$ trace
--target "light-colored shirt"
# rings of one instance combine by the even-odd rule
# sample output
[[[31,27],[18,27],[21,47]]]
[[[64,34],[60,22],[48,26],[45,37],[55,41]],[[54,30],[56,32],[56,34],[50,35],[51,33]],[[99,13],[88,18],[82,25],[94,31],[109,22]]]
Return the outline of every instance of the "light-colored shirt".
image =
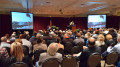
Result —
[[[9,47],[10,49],[10,44],[9,44],[6,42],[1,42],[1,47]]]
[[[32,51],[32,46],[31,42],[26,39],[22,39],[22,43],[24,44],[21,45],[24,45],[28,47],[29,47],[29,53],[33,52]]]
[[[111,49],[109,53],[116,52],[118,52],[119,56],[120,54],[120,42],[116,44],[113,48],[108,48]]]

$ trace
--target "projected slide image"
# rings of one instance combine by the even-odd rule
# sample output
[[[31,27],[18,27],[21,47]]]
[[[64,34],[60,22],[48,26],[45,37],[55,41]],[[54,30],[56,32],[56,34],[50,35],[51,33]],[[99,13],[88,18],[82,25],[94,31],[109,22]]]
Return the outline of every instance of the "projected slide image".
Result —
[[[33,15],[30,13],[24,13],[16,12],[12,12],[12,29],[33,29]]]
[[[89,15],[88,18],[88,28],[102,28],[106,27],[106,15]]]

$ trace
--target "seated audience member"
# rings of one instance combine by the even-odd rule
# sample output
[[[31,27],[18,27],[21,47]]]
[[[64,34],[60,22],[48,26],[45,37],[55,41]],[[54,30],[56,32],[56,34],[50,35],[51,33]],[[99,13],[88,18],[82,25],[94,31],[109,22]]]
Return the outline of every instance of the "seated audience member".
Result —
[[[26,34],[27,38],[28,41],[30,38],[29,31],[24,31],[24,34]]]
[[[6,59],[7,60],[9,56],[7,50],[4,48],[0,47],[0,67],[8,67],[6,63]]]
[[[60,43],[61,39],[59,38],[57,38],[58,48],[59,49],[60,48],[64,49],[64,46]]]
[[[24,34],[22,36],[22,42],[23,44],[21,45],[24,45],[28,47],[29,47],[29,53],[33,52],[32,51],[32,46],[31,42],[27,40],[27,36],[28,35]]]
[[[12,35],[10,39],[11,43],[13,43],[16,39],[16,34],[12,34]]]
[[[58,47],[57,49],[58,45],[57,43],[51,43],[48,48],[46,53],[44,53],[40,54],[40,57],[38,63],[40,64],[46,60],[50,58],[57,58],[60,63],[62,60],[62,54],[58,53],[57,54]],[[39,65],[39,67],[43,66],[41,65]]]
[[[120,35],[119,33],[117,37],[117,42],[118,42],[114,47],[110,46],[107,48],[107,52],[106,50],[102,55],[104,58],[105,59],[108,54],[113,52],[117,52],[120,58]],[[118,60],[119,62],[117,67],[119,67],[120,65],[120,59],[119,57]]]
[[[114,42],[112,38],[113,38],[112,35],[108,34],[107,33],[105,43],[108,47]]]
[[[91,36],[95,38],[95,40],[97,40],[99,33],[99,31],[97,30],[95,30],[94,34]]]
[[[11,52],[11,57],[9,58],[7,63],[9,64],[7,65],[10,65],[16,62],[23,62],[27,64],[28,64],[29,67],[33,67],[32,62],[32,61],[29,57],[24,55],[23,52],[22,44],[18,42],[13,42],[11,45],[10,54]]]
[[[0,46],[0,55],[5,58],[8,58],[9,57],[8,53],[6,49]]]
[[[111,53],[114,52],[118,52],[118,53],[120,57],[120,34],[119,33],[117,37],[117,41],[118,43],[113,47],[110,46],[108,49],[111,49],[107,52]]]
[[[87,47],[88,45],[87,46],[88,42],[88,41],[91,36],[91,33],[89,32],[88,31],[85,35],[85,43]]]
[[[43,38],[45,41],[47,45],[52,44],[50,43],[56,42],[57,37],[55,33],[52,31],[48,34],[50,35],[48,36],[43,37]]]
[[[33,36],[28,40],[34,45],[35,43],[36,45],[37,37],[38,39],[41,35],[38,33],[34,32]]]
[[[9,47],[10,49],[10,44],[7,43],[7,38],[5,37],[1,37],[1,47]]]
[[[87,64],[88,59],[90,55],[94,53],[98,53],[101,54],[101,48],[100,47],[96,47],[95,44],[95,39],[92,37],[90,37],[88,41],[88,48],[82,51],[82,52],[79,58],[80,61],[79,66],[82,67],[88,67]]]
[[[104,39],[104,35],[100,34],[97,39],[97,41],[95,41],[95,45],[98,46],[105,45]]]
[[[68,42],[69,42],[73,43],[73,39],[71,38],[70,38],[69,34],[64,34],[64,39],[63,37],[62,44],[64,45]]]
[[[5,34],[5,36],[7,39],[7,43],[10,43],[10,35],[9,34]]]
[[[37,37],[37,42],[34,46],[34,51],[38,49],[43,50],[47,50],[47,45],[45,44],[43,44],[43,40],[40,36],[38,39]]]
[[[84,45],[84,39],[80,37],[83,36],[79,33],[77,33],[77,37],[73,42],[74,44],[83,43]]]

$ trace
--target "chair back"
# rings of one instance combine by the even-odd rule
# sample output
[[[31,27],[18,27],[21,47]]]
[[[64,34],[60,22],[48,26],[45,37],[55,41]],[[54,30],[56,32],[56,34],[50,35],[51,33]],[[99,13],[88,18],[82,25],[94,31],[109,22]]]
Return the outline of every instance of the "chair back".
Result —
[[[77,54],[81,51],[80,50],[79,46],[74,46],[71,51],[71,54]]]
[[[107,49],[107,45],[103,45],[99,46],[101,47],[101,53],[105,52]]]
[[[118,53],[117,52],[113,52],[109,54],[108,54],[105,61],[108,65],[115,64],[113,63],[117,62],[118,58]]]
[[[46,50],[42,50],[38,49],[39,50],[35,50],[34,53],[34,62],[38,61],[39,59],[40,54],[46,52]]]
[[[94,53],[91,55],[90,56],[88,59],[88,67],[97,67],[100,63],[101,59],[101,55],[97,53]]]
[[[63,60],[61,64],[61,67],[76,67],[77,65],[77,61],[75,57],[69,56],[64,58],[63,59]]]
[[[57,59],[55,58],[51,58],[49,59],[48,59],[44,62],[42,63],[42,67],[59,67],[59,63]]]
[[[1,54],[0,56],[0,67],[4,67],[5,66],[4,61],[3,57],[4,58]]]
[[[17,62],[12,64],[11,63],[10,67],[28,67],[28,65],[26,63],[22,62]]]

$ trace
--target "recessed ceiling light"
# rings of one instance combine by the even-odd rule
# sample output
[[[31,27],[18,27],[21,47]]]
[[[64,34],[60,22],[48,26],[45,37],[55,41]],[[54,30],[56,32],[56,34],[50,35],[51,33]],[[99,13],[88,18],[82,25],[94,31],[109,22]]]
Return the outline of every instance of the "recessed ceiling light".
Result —
[[[86,4],[82,4],[80,5],[84,5]]]
[[[45,3],[49,3],[51,2],[47,2]]]

